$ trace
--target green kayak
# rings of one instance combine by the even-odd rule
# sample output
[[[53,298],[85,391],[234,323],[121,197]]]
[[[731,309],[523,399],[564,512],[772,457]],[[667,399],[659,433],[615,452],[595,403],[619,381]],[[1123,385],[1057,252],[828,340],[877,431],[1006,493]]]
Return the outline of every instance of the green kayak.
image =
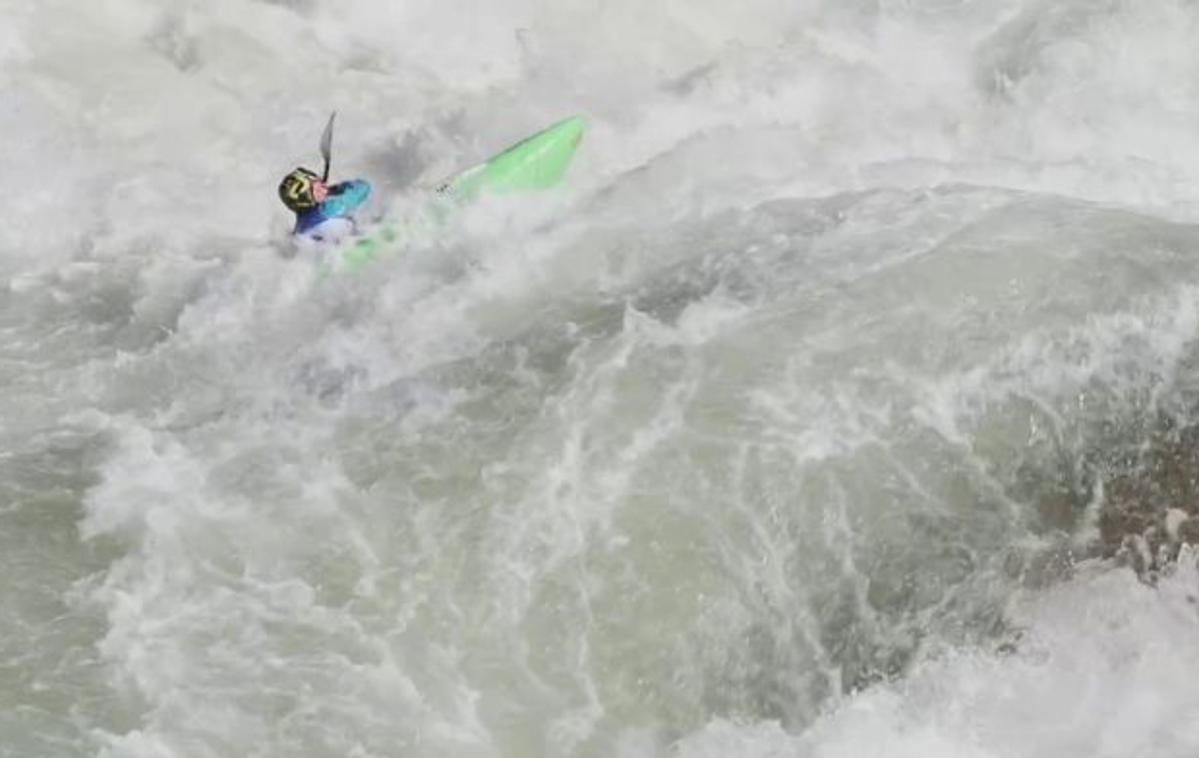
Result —
[[[482,195],[540,191],[558,186],[567,172],[586,127],[583,117],[575,116],[557,123],[515,144],[485,161],[456,175],[437,189],[440,201],[432,211],[431,217],[443,217],[447,208],[468,203]],[[333,268],[354,271],[402,243],[417,231],[409,225],[386,225],[353,242],[338,254],[339,260]]]

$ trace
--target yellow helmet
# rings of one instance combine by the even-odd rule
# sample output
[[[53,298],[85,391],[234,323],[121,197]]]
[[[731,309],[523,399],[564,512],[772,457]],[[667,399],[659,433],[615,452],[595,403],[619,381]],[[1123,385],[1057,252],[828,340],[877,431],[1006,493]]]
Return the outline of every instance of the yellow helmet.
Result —
[[[294,170],[284,177],[278,188],[279,195],[283,203],[291,210],[298,213],[314,208],[318,205],[313,188],[314,182],[319,181],[319,175],[312,171],[302,167]]]

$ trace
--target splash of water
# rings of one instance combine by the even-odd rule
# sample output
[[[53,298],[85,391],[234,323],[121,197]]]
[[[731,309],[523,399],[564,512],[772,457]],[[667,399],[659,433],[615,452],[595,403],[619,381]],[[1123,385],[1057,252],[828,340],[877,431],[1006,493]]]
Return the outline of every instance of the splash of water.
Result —
[[[1182,1],[1135,7],[1113,2],[701,3],[433,3],[114,0],[86,6],[12,2],[0,40],[0,158],[16,188],[0,237],[0,378],[1,564],[14,579],[2,588],[0,726],[15,754],[108,755],[1046,755],[1193,754],[1199,737],[1187,731],[1191,562],[1151,590],[1104,561],[1071,578],[1102,505],[1102,470],[1141,439],[1146,417],[1192,423],[1196,269],[1193,45],[1199,13]],[[363,276],[319,281],[311,261],[277,254],[288,220],[272,203],[276,175],[309,158],[328,109],[341,112],[338,168],[374,178],[398,215],[419,206],[421,188],[568,112],[587,112],[593,125],[568,193],[523,204],[481,203],[444,234],[410,245]]]

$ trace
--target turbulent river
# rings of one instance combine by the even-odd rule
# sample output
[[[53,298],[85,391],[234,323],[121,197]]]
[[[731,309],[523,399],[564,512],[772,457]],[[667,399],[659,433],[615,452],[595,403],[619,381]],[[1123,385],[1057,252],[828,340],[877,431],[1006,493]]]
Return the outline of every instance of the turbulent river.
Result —
[[[329,757],[843,758],[1192,758],[1199,753],[1199,571],[1184,541],[1199,501],[1199,5],[1185,0],[455,0],[0,0],[0,160],[5,186],[0,258],[0,756],[139,758]],[[317,165],[320,127],[338,110],[333,176],[374,181],[377,217],[417,220],[436,182],[559,118],[582,113],[590,125],[565,187],[550,194],[483,200],[356,273],[327,276],[309,252],[292,255],[275,184],[294,165]]]

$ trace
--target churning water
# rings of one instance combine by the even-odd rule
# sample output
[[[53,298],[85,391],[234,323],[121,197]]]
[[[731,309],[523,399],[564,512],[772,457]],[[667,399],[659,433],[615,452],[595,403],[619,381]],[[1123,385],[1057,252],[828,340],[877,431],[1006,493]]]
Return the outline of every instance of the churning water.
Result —
[[[1199,418],[1199,5],[1185,0],[658,0],[337,0],[0,0],[0,164],[5,180],[0,252],[0,755],[161,758],[434,756],[797,757],[1193,756],[1199,753],[1199,574],[1188,551],[1152,585],[1095,549],[1112,478],[1153,494],[1169,482],[1137,452]],[[323,278],[313,259],[282,254],[289,221],[273,195],[279,176],[299,163],[315,164],[318,131],[331,108],[340,114],[333,175],[373,179],[392,218],[419,213],[424,187],[560,117],[583,112],[591,125],[566,189],[551,196],[482,203],[359,274]]]

